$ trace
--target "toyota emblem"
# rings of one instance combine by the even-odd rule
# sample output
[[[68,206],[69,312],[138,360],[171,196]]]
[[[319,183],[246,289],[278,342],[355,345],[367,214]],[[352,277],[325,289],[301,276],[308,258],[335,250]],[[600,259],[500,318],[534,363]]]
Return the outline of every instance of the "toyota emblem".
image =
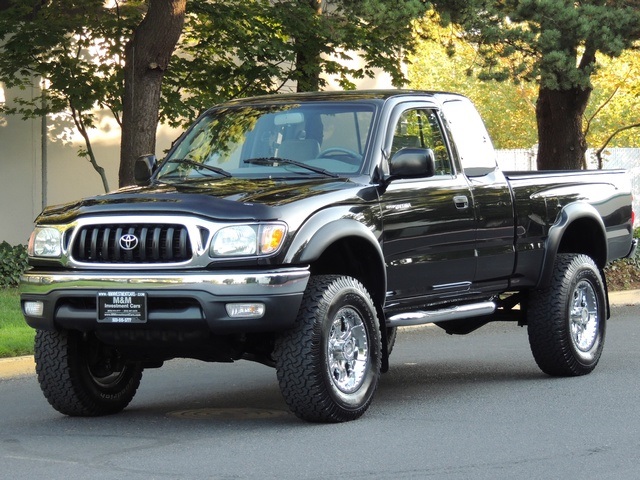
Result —
[[[120,237],[119,243],[122,249],[129,251],[135,249],[138,244],[138,239],[135,235],[131,234],[125,234]]]

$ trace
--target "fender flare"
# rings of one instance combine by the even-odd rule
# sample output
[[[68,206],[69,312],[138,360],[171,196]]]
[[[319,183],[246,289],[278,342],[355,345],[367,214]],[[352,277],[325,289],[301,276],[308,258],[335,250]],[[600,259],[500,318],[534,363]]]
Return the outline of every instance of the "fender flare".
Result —
[[[297,232],[285,256],[284,263],[308,263],[316,260],[329,245],[342,238],[353,236],[362,238],[372,245],[378,254],[381,262],[384,262],[384,257],[380,243],[370,228],[357,219],[345,217],[336,218],[326,210],[314,216],[306,222],[302,226]]]
[[[542,288],[549,284],[551,279],[556,258],[562,241],[566,232],[574,222],[585,219],[592,221],[598,226],[598,231],[592,233],[602,240],[598,248],[604,248],[602,258],[608,258],[608,247],[606,239],[606,228],[600,214],[591,204],[583,202],[574,202],[563,207],[557,218],[556,222],[550,227],[544,249],[545,253],[542,264],[541,271],[536,288]],[[604,267],[600,263],[599,258],[594,258],[599,267]]]
[[[306,221],[296,233],[294,238],[285,255],[284,262],[290,264],[309,264],[317,260],[330,245],[342,239],[349,237],[357,237],[367,242],[376,253],[383,284],[381,292],[383,302],[387,284],[384,256],[379,238],[382,232],[378,225],[367,225],[357,218],[345,215],[344,212],[335,212],[331,208],[318,213]],[[338,218],[336,213],[340,214]]]

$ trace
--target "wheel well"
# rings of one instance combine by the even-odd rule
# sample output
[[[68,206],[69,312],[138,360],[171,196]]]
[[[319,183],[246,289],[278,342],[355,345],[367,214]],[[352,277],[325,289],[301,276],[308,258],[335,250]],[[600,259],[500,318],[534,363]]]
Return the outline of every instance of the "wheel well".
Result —
[[[311,264],[311,274],[338,274],[347,275],[357,279],[363,284],[372,297],[375,303],[381,305],[385,297],[386,285],[384,267],[376,249],[365,239],[357,237],[351,237],[338,240],[326,248],[319,258]]]
[[[607,249],[606,240],[602,231],[599,223],[590,218],[582,218],[574,221],[569,225],[563,234],[558,248],[557,253],[579,253],[587,255],[593,259],[600,269],[605,266],[607,259]]]

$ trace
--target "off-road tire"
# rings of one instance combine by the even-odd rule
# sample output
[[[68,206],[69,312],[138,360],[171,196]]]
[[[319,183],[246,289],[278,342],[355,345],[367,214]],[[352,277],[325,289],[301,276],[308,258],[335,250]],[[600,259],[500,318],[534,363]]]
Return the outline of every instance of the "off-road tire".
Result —
[[[35,339],[35,356],[37,377],[41,388],[49,403],[59,412],[71,416],[97,416],[117,413],[124,409],[134,397],[141,380],[143,369],[139,363],[123,363],[115,350],[104,346],[93,335],[67,331],[42,331],[38,330]]]
[[[359,281],[347,276],[323,275],[311,277],[300,308],[294,328],[281,335],[277,341],[275,351],[277,375],[282,394],[290,409],[301,419],[316,422],[343,422],[359,418],[369,407],[378,384],[381,366],[381,334],[375,307],[366,289]]]
[[[579,254],[559,254],[556,260],[551,284],[546,288],[530,292],[528,301],[527,314],[529,343],[536,362],[542,371],[553,376],[578,376],[590,373],[596,366],[601,356],[604,345],[607,313],[605,285],[600,270],[589,256]]]

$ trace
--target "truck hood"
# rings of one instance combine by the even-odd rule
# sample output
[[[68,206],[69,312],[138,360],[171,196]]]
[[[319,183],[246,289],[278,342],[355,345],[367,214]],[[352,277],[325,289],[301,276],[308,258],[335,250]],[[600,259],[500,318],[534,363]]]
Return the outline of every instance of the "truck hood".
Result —
[[[188,214],[223,221],[256,221],[282,218],[285,210],[295,209],[310,213],[326,206],[344,203],[361,203],[372,195],[371,187],[343,178],[319,178],[299,180],[248,179],[231,178],[203,183],[162,184],[144,187],[127,187],[111,193],[87,198],[66,204],[48,207],[36,218],[36,223],[66,223],[74,218],[87,215],[176,214]]]

